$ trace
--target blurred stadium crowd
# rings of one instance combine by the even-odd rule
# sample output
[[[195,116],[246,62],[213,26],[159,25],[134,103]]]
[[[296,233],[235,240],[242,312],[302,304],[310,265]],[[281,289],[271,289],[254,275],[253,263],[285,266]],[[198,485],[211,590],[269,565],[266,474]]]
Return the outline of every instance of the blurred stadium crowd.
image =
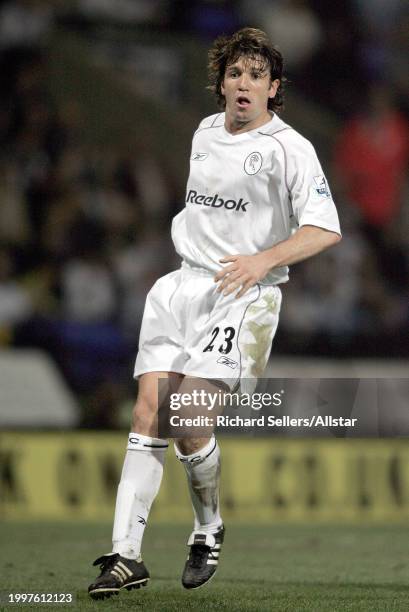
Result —
[[[145,297],[156,278],[179,265],[168,235],[170,220],[184,202],[183,180],[176,181],[165,158],[154,152],[142,129],[136,147],[101,146],[84,138],[84,115],[74,96],[53,96],[48,85],[51,38],[66,32],[90,41],[96,31],[125,28],[137,40],[140,32],[162,42],[171,33],[182,41],[200,41],[204,49],[215,36],[249,25],[265,29],[280,48],[286,60],[289,94],[314,105],[314,110],[300,121],[286,114],[282,117],[308,136],[308,123],[333,118],[324,153],[319,152],[338,206],[344,238],[339,247],[292,269],[291,281],[285,289],[281,324],[274,350],[279,353],[344,357],[363,356],[409,356],[409,267],[408,162],[409,156],[408,5],[401,0],[346,0],[338,5],[321,0],[114,0],[11,0],[0,2],[0,141],[0,346],[37,346],[52,354],[71,387],[85,403],[83,426],[113,426],[112,407],[132,393],[132,369]],[[186,104],[182,79],[168,107]],[[189,109],[197,123],[204,109]],[[216,111],[209,96],[208,114]],[[181,162],[186,172],[188,150]]]

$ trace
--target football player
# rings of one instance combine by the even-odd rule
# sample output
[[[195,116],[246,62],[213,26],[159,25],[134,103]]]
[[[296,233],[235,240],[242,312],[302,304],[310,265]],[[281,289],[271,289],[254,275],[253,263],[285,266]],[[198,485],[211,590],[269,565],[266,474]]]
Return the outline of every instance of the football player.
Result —
[[[283,58],[261,30],[245,28],[230,36],[217,39],[209,53],[210,86],[222,111],[202,120],[193,137],[185,207],[173,220],[172,235],[176,250],[182,258],[181,268],[158,280],[147,296],[135,369],[139,387],[115,509],[112,551],[94,561],[101,567],[101,574],[89,587],[90,596],[99,598],[146,584],[150,577],[141,557],[141,544],[151,505],[160,487],[168,442],[158,429],[158,415],[167,408],[170,393],[191,393],[199,388],[208,394],[235,387],[241,379],[255,379],[261,375],[267,362],[278,321],[281,299],[280,285],[288,280],[288,266],[312,256],[337,243],[341,239],[338,215],[324,174],[312,144],[277,116],[283,104]],[[224,528],[219,505],[220,450],[214,435],[197,435],[193,432],[176,440],[175,453],[185,468],[194,514],[193,530],[188,539],[189,553],[182,575],[182,584],[189,589],[200,587],[212,577],[217,568],[224,537]]]

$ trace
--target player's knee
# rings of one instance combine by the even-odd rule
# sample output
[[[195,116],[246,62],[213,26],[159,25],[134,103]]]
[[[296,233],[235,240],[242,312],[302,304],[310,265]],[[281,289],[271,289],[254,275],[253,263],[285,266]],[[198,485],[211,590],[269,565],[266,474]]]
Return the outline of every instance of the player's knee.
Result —
[[[175,444],[181,455],[186,456],[191,455],[198,452],[209,444],[210,438],[184,438],[175,440]]]
[[[157,398],[146,395],[140,397],[139,395],[132,412],[132,430],[145,435],[151,435],[151,430],[156,426],[157,422],[158,407]]]

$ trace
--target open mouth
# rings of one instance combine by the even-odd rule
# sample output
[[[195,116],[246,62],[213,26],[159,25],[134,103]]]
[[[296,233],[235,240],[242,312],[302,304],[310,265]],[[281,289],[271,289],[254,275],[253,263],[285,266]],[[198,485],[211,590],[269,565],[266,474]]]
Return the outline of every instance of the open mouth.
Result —
[[[249,106],[250,105],[250,101],[247,97],[243,96],[239,96],[237,99],[237,105],[241,108],[245,108]]]

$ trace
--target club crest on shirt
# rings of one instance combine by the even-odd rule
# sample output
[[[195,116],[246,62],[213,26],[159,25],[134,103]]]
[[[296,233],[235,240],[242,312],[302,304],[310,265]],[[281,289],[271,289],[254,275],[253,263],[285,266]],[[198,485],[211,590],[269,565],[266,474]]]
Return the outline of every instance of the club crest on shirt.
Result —
[[[207,153],[200,152],[196,152],[192,154],[191,159],[193,161],[203,161],[207,158],[209,154]]]
[[[262,166],[263,160],[262,155],[258,152],[251,152],[247,157],[244,163],[244,169],[247,174],[253,175],[259,172]]]
[[[313,177],[314,183],[314,187],[317,193],[326,197],[330,197],[331,196],[328,184],[324,175],[321,175]]]

